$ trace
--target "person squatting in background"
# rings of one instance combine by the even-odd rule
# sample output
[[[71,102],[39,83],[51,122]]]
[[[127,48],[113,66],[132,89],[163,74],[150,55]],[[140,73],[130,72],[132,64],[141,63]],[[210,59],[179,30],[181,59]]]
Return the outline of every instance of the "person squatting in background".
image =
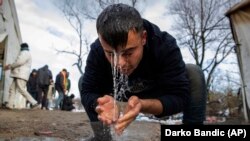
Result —
[[[73,94],[69,95],[71,96],[65,95],[64,97],[62,106],[62,110],[69,111],[73,111],[71,110],[75,109],[74,104],[74,99],[75,95]]]

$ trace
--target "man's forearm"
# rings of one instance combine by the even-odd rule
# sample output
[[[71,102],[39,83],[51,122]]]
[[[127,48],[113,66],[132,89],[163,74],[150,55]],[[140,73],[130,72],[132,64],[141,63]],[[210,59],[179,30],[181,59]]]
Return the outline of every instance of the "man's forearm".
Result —
[[[159,101],[161,100],[155,99],[140,99],[142,106],[141,111],[139,112],[152,114],[154,115],[158,115],[162,114],[163,110],[163,107],[161,102]]]

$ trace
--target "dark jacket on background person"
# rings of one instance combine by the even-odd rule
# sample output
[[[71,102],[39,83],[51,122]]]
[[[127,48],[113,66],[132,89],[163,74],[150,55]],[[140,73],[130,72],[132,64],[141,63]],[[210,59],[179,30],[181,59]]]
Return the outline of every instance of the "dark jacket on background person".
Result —
[[[42,107],[41,107],[42,109],[45,108],[48,110],[48,106],[47,97],[48,90],[50,83],[53,79],[52,73],[49,69],[48,65],[45,65],[45,66],[39,69],[38,70],[38,79],[37,77],[38,87],[39,90],[38,95],[39,103],[42,103]]]
[[[56,77],[55,84],[55,89],[58,91],[63,91],[65,89],[64,82],[64,77],[62,73],[63,72],[59,72]]]
[[[39,92],[38,91],[38,86],[37,79],[37,75],[34,76],[33,73],[38,71],[36,70],[34,68],[30,74],[27,84],[27,89],[29,93]]]
[[[32,96],[36,101],[39,101],[38,97],[39,98],[38,94],[39,90],[37,80],[38,76],[36,68],[35,70],[34,68],[30,74],[29,78],[27,82],[27,90]]]
[[[187,77],[186,68],[179,48],[177,45],[175,38],[166,32],[163,32],[155,25],[146,20],[143,21],[144,27],[147,32],[147,44],[144,46],[143,57],[137,68],[134,71],[129,77],[128,80],[129,89],[122,101],[126,101],[130,96],[135,95],[142,99],[156,98],[161,101],[163,108],[163,112],[159,117],[171,115],[182,112],[189,99],[189,81]],[[110,64],[106,58],[102,47],[98,39],[91,45],[91,49],[86,62],[85,72],[83,76],[81,94],[82,102],[91,121],[98,121],[96,111],[95,113],[96,102],[97,98],[109,93],[113,93],[113,82],[112,69]]]
[[[39,69],[38,72],[38,85],[41,86],[49,86],[50,84],[50,80],[52,80],[53,76],[52,77],[52,72],[48,69],[48,65],[45,65],[45,66]]]

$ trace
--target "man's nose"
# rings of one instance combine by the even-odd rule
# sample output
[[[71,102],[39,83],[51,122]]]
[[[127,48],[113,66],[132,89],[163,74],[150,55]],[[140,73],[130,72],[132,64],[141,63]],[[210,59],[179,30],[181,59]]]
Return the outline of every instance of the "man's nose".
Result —
[[[127,62],[127,57],[123,56],[124,55],[119,55],[118,58],[118,67],[122,69],[126,66]]]

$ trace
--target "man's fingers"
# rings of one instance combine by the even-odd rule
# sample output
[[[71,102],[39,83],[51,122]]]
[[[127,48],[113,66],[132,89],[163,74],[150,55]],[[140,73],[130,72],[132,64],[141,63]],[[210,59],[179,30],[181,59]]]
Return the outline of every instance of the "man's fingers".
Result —
[[[134,120],[138,114],[138,112],[136,112],[132,110],[128,112],[121,117],[118,117],[120,118],[116,121],[119,123],[126,122],[127,121]]]
[[[99,115],[98,118],[101,122],[102,121],[103,124],[108,125],[112,124],[112,121],[109,119]]]
[[[122,135],[122,134],[126,127],[124,127],[118,130],[115,129],[116,134],[120,135],[118,136]]]
[[[105,95],[105,96],[97,99],[97,103],[100,105],[102,105],[109,102],[111,98],[110,96]]]
[[[138,102],[132,102],[128,103],[128,104],[125,111],[124,115],[118,119],[118,122],[122,122],[132,119],[130,118],[135,119],[138,114],[139,114],[141,106],[140,108],[140,105],[138,105]]]
[[[99,107],[98,105],[95,109],[95,110],[98,114],[102,112],[100,105]]]
[[[122,132],[120,133],[122,133],[124,129],[128,127],[130,123],[135,119],[132,118],[124,122],[118,122],[120,123],[117,122],[115,126],[115,131],[118,133]]]
[[[129,99],[128,104],[130,107],[133,107],[139,103],[139,98],[135,96],[133,96]]]
[[[104,97],[100,98],[98,98],[97,101],[98,104],[101,105],[105,104],[105,103],[109,102],[109,99],[108,99]]]
[[[138,100],[139,99],[134,98],[136,99],[131,99],[128,104],[126,108],[126,111],[122,117],[119,117],[119,118],[116,123],[115,129],[119,132],[124,130],[136,117],[139,114],[141,106]]]

